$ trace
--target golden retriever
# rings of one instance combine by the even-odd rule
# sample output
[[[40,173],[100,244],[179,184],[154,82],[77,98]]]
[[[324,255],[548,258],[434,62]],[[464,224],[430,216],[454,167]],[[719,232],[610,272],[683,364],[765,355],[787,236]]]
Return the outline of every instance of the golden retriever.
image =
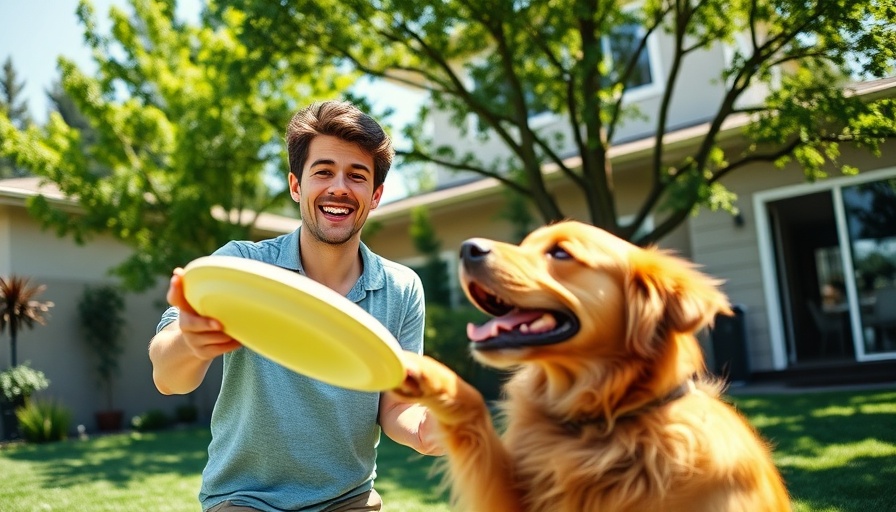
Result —
[[[751,512],[791,510],[789,496],[764,441],[732,407],[720,399],[721,386],[705,376],[705,363],[694,333],[711,324],[717,313],[730,314],[728,302],[715,280],[695,270],[693,264],[656,248],[641,249],[594,226],[568,221],[536,229],[519,246],[483,239],[470,239],[462,245],[460,275],[467,297],[480,309],[496,318],[482,326],[468,326],[472,354],[480,363],[513,371],[504,387],[501,407],[504,429],[499,436],[481,394],[444,365],[429,357],[406,353],[407,378],[396,391],[405,400],[423,403],[436,418],[447,450],[447,470],[453,501],[459,510],[482,512]]]

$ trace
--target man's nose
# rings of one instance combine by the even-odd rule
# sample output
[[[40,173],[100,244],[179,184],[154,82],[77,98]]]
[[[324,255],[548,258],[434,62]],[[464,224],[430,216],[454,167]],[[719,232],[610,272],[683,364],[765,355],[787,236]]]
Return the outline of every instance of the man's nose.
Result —
[[[332,195],[348,195],[348,187],[347,176],[343,173],[336,173],[331,181],[330,185],[328,189],[328,193]]]

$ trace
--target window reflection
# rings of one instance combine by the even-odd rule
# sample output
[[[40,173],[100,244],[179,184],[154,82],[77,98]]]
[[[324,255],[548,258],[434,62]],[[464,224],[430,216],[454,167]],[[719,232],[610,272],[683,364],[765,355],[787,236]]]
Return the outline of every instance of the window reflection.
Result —
[[[842,193],[847,219],[853,264],[855,271],[855,284],[860,300],[863,339],[866,353],[888,352],[896,350],[896,177],[844,188]]]

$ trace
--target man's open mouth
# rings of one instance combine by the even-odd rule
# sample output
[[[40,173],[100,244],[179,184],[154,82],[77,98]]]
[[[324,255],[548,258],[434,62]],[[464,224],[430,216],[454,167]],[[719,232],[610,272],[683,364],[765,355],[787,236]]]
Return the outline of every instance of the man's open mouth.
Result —
[[[578,332],[580,326],[576,317],[568,312],[557,310],[520,308],[477,283],[469,283],[466,290],[475,305],[484,312],[496,317],[480,326],[467,324],[467,334],[475,350],[489,350],[547,345],[565,341]]]
[[[335,216],[347,216],[351,214],[354,210],[352,208],[345,206],[338,206],[324,205],[319,207],[320,211],[326,215]]]

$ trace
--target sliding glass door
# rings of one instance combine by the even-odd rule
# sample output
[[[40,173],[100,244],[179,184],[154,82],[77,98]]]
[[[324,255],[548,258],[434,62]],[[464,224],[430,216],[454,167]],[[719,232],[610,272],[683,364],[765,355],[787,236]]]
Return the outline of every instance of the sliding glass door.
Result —
[[[860,354],[871,357],[896,352],[896,177],[843,187],[841,191],[847,230],[852,281],[850,289],[855,291],[854,307],[850,309],[853,322],[861,328],[855,330],[858,340],[857,349]]]
[[[836,360],[868,360],[896,358],[896,176],[878,173],[878,179],[862,176],[849,180],[796,187],[788,192],[767,194],[763,204],[769,250],[773,253],[766,261],[773,267],[775,292],[769,313],[780,316],[771,322],[781,329],[777,337],[789,366]]]

